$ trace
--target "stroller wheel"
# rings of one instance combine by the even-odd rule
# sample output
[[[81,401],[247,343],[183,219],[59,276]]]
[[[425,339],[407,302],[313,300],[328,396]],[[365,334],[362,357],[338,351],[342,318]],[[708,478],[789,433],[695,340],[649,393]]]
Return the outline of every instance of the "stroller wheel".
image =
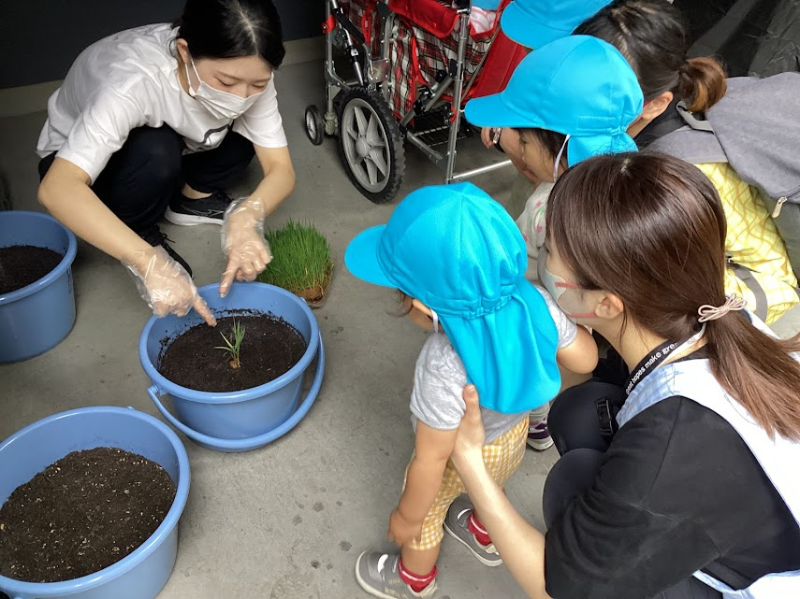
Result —
[[[308,105],[305,111],[305,121],[306,133],[311,143],[317,146],[322,144],[324,139],[324,124],[321,116],[316,106],[314,105]]]
[[[351,180],[363,195],[376,204],[384,203],[392,200],[400,186],[404,175],[405,161],[403,142],[398,123],[384,98],[377,93],[373,93],[361,88],[354,88],[345,95],[339,107],[339,128],[338,145],[340,156]]]

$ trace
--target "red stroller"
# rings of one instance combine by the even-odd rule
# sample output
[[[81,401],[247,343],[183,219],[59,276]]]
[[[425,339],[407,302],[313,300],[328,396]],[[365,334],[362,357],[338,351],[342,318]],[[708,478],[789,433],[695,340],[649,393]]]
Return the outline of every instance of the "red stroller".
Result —
[[[510,0],[501,0],[489,30],[478,32],[470,24],[471,8],[468,0],[440,0],[326,0],[326,21],[323,28],[326,35],[326,109],[323,117],[313,104],[306,108],[305,121],[308,138],[316,145],[322,144],[325,135],[338,137],[339,154],[351,180],[361,193],[375,203],[388,202],[394,197],[403,179],[405,164],[404,139],[412,143],[445,171],[445,184],[506,166],[511,161],[504,161],[462,173],[455,173],[457,141],[471,133],[469,126],[461,117],[464,106],[469,99],[499,92],[505,87],[514,69],[526,51],[503,35],[499,28],[500,14]],[[333,46],[343,48],[352,65],[354,78],[345,80],[335,72]]]

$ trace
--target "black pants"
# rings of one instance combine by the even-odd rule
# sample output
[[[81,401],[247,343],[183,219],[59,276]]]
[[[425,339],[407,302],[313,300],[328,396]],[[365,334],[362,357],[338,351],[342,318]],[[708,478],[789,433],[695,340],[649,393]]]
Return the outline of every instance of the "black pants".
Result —
[[[591,486],[598,472],[603,455],[610,445],[610,438],[602,434],[596,407],[596,400],[606,398],[613,404],[621,405],[624,400],[624,391],[620,386],[593,380],[563,392],[553,403],[548,418],[548,427],[561,457],[548,474],[543,492],[543,510],[545,523],[549,528],[564,511],[571,501]],[[651,599],[721,599],[721,594],[691,577]]]
[[[237,133],[229,132],[218,147],[209,151],[183,155],[184,143],[182,137],[166,125],[159,128],[142,127],[132,130],[122,148],[112,155],[107,165],[92,186],[94,192],[123,222],[136,232],[142,232],[156,224],[166,210],[170,201],[185,182],[197,191],[208,193],[229,187],[240,177],[254,156],[254,144]],[[42,179],[56,158],[54,153],[39,161],[39,174]]]

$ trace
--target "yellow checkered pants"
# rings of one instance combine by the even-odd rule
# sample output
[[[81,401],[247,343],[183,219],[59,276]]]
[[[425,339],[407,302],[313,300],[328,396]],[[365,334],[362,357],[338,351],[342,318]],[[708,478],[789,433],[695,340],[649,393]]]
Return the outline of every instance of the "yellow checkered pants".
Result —
[[[490,443],[483,447],[483,456],[487,469],[497,483],[502,486],[518,468],[525,454],[529,420],[527,415],[514,427]],[[457,498],[465,492],[465,488],[453,465],[452,461],[448,461],[438,493],[423,523],[420,541],[410,543],[409,547],[414,550],[429,550],[439,545],[444,537],[443,525],[448,509]]]

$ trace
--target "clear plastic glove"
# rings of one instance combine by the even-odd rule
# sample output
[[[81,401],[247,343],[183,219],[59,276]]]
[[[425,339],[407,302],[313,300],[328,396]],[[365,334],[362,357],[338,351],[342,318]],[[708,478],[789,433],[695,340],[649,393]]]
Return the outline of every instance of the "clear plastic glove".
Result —
[[[163,317],[169,314],[185,316],[193,307],[209,326],[216,326],[216,318],[199,294],[191,278],[182,266],[172,259],[162,247],[155,247],[142,251],[138,251],[122,260],[123,264],[132,272],[140,294],[157,317]]]
[[[234,279],[238,281],[253,281],[272,259],[271,251],[265,239],[263,222],[266,215],[264,204],[259,198],[250,197],[237,200],[231,203],[225,213],[222,229],[222,249],[227,258],[227,265],[220,282],[220,297],[226,296]]]

